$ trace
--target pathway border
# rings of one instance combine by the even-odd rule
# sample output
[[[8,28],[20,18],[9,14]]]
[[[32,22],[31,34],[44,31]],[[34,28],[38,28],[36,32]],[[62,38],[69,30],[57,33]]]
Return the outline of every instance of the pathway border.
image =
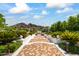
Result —
[[[40,43],[44,43],[54,45],[59,51],[63,53],[64,57],[66,54],[65,55],[66,52],[62,49],[58,46],[58,45],[54,43],[44,42],[38,42]],[[27,44],[30,45],[34,43],[39,43],[37,42],[34,42]]]
[[[32,35],[30,35],[24,39],[22,39],[23,40],[23,44],[12,54],[12,56],[17,56],[19,52],[23,49],[24,46],[28,44],[28,45],[33,43],[37,43],[37,42],[32,42],[32,43],[29,43],[31,41],[31,39],[33,39],[35,37],[35,34]],[[65,57],[66,54],[65,53],[67,53],[56,44],[54,43],[50,43],[50,42],[39,42],[39,43],[47,43],[47,44],[52,44],[53,45],[56,46],[57,49],[61,52],[62,52]],[[29,43],[29,44],[28,43]]]
[[[35,34],[31,35],[30,35],[24,39],[23,38],[23,42],[22,45],[11,55],[13,56],[17,56],[18,53],[22,50],[24,46],[28,44],[30,41],[30,40],[34,38]]]

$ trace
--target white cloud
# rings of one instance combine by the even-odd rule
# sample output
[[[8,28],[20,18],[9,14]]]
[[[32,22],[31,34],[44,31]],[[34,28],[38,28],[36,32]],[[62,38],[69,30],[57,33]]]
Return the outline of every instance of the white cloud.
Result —
[[[34,15],[33,18],[36,19],[40,19],[41,17],[41,15]]]
[[[46,10],[42,10],[40,14],[41,15],[33,15],[33,18],[36,19],[40,19],[46,16],[48,13]]]
[[[41,14],[43,15],[47,15],[48,14],[47,11],[43,10]]]
[[[61,3],[47,3],[46,7],[51,8],[53,7],[58,8],[63,8],[73,5],[73,4]]]
[[[71,16],[75,16],[79,13],[74,13],[69,15],[65,16],[68,18]]]
[[[74,4],[64,3],[47,3],[46,7],[49,8],[57,8],[57,11],[55,12],[60,13],[68,12],[73,10],[73,8],[71,6]]]
[[[29,16],[21,16],[20,19],[23,20],[27,19],[31,16],[27,15]]]
[[[31,9],[27,4],[23,3],[16,3],[15,5],[17,6],[12,8],[9,10],[9,12],[14,13],[20,13],[31,10]]]
[[[6,21],[6,25],[7,24],[10,26],[16,24],[17,24],[17,19],[16,21],[14,16],[7,16],[5,17]]]
[[[72,11],[74,10],[71,8],[67,8],[69,7],[65,8],[61,10],[57,10],[56,12],[58,13],[62,13]]]

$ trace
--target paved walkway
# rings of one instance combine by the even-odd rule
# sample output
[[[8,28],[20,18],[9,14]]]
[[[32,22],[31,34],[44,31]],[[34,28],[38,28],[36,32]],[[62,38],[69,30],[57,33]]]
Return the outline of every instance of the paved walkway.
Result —
[[[24,39],[20,39],[24,42],[23,43],[20,47],[20,48],[17,49],[12,55],[12,56],[16,56],[23,48],[24,46],[28,44],[31,39],[36,35],[34,34],[32,35],[30,35]]]
[[[24,39],[22,39],[23,40],[23,43],[21,46],[17,51],[15,51],[12,56],[16,56],[19,55],[20,52],[22,52],[21,54],[21,56],[26,54],[25,53],[29,56],[32,55],[32,52],[31,51],[33,51],[33,54],[35,53],[34,51],[38,51],[39,53],[37,53],[36,55],[40,56],[40,55],[45,55],[46,56],[46,55],[52,56],[55,55],[56,56],[56,55],[62,55],[63,54],[63,55],[66,55],[64,54],[66,52],[62,50],[61,48],[60,49],[58,45],[56,45],[55,43],[50,43],[50,40],[47,38],[47,36],[43,36],[39,34],[38,35],[33,34],[33,35],[30,35]],[[31,45],[28,44],[34,43],[32,44],[33,46],[31,47]],[[28,51],[28,49],[32,49]],[[46,50],[43,50],[45,48]],[[26,53],[29,52],[29,54]],[[35,48],[34,46],[36,46]],[[51,48],[50,46],[52,46]],[[37,49],[36,47],[38,47]],[[49,49],[48,47],[50,47]],[[48,51],[47,53],[46,51]],[[57,51],[59,52],[57,53]],[[61,52],[61,54],[59,54]],[[45,54],[43,54],[44,52]],[[35,49],[35,50],[32,50]],[[52,52],[49,51],[52,51]],[[42,53],[42,54],[39,54]],[[53,47],[54,46],[54,48]],[[39,49],[41,49],[39,50]],[[41,52],[41,51],[43,51]],[[46,42],[47,42],[47,43]],[[44,46],[43,46],[44,45]],[[26,47],[26,48],[25,47]],[[28,47],[29,47],[29,48]],[[25,49],[24,48],[25,48]],[[28,48],[28,49],[27,49]],[[24,51],[23,50],[24,50]],[[56,51],[55,51],[56,50]],[[22,51],[23,51],[23,52]],[[50,53],[49,52],[50,52]],[[53,52],[53,53],[52,52]],[[51,53],[52,53],[52,54]]]

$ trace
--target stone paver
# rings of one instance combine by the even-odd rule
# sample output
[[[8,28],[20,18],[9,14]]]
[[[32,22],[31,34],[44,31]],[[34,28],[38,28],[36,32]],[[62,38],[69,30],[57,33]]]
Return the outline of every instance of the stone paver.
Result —
[[[48,43],[32,43],[30,44],[29,44],[22,49],[22,51],[17,55],[22,56],[63,56],[63,53],[57,49],[58,48],[53,45]]]
[[[49,42],[49,40],[43,36],[42,35],[38,35],[34,37],[30,42]]]
[[[64,53],[60,51],[60,48],[59,50],[55,44],[50,44],[49,40],[47,40],[49,39],[44,36],[40,34],[35,36],[34,35],[34,39],[33,37],[28,44],[24,46],[22,50],[19,52],[17,56],[63,56],[64,54]]]

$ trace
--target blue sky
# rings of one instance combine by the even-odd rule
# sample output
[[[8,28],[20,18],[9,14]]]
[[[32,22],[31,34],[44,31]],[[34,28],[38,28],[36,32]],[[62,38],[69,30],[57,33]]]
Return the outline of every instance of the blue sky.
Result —
[[[67,20],[67,19],[69,16],[79,14],[79,4],[73,4],[75,3],[71,4],[63,4],[65,3],[61,4],[47,3],[25,3],[27,4],[23,3],[0,3],[0,13],[1,13],[5,16],[6,20],[6,22],[8,25],[12,25],[23,22],[27,24],[30,23],[31,23],[44,26],[49,26],[54,23],[58,21],[62,21]]]

